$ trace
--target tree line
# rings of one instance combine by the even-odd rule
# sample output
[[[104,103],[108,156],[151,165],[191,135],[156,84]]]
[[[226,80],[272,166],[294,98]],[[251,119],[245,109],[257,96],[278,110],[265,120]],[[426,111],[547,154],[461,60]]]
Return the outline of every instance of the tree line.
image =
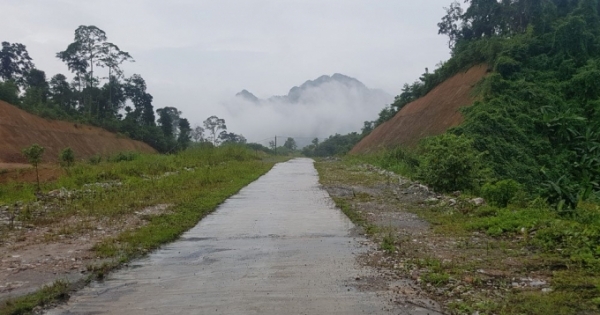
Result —
[[[187,148],[192,141],[200,142],[209,141],[215,146],[223,142],[245,142],[243,136],[228,132],[224,120],[212,116],[203,123],[204,127],[192,128],[189,122],[176,107],[166,106],[155,110],[152,96],[148,91],[145,79],[139,73],[127,77],[122,68],[123,64],[135,61],[132,55],[109,41],[105,32],[97,27],[82,25],[74,31],[74,40],[64,50],[56,53],[56,57],[66,64],[74,78],[70,81],[65,74],[56,74],[48,79],[46,73],[36,67],[24,44],[3,42],[0,52],[0,99],[45,118],[68,120],[98,126],[147,143],[160,152],[173,152]]]
[[[414,84],[405,86],[392,105],[383,110],[377,122],[389,119],[404,105],[424,95],[446,79],[477,64],[487,64],[490,72],[475,90],[480,100],[462,110],[466,120],[462,125],[449,131],[474,149],[488,169],[486,181],[514,180],[524,185],[531,194],[544,197],[560,209],[573,208],[582,201],[600,197],[600,89],[598,84],[600,77],[600,2],[595,0],[466,0],[466,7],[456,1],[446,8],[446,14],[438,25],[440,34],[447,36],[452,58],[439,64],[433,73],[427,70]],[[429,141],[439,148],[456,146],[452,137],[442,137],[440,141]],[[427,155],[427,146],[419,145],[418,151]]]

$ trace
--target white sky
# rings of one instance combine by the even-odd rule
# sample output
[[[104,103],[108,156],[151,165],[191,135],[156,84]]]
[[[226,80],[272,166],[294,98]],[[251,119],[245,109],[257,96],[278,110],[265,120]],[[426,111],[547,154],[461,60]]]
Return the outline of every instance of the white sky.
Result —
[[[446,37],[437,34],[437,25],[451,0],[402,1],[398,0],[170,0],[1,0],[0,40],[25,44],[38,69],[44,70],[49,78],[57,73],[70,74],[66,66],[54,56],[73,41],[74,30],[80,25],[95,25],[106,32],[108,40],[131,54],[137,62],[124,66],[126,76],[138,73],[147,81],[149,91],[154,97],[154,107],[176,106],[194,126],[213,114],[227,120],[231,114],[221,102],[243,89],[247,89],[259,97],[287,94],[290,88],[323,75],[337,72],[356,78],[371,88],[379,88],[397,96],[403,84],[413,82],[428,67],[432,70],[437,63],[450,57]],[[237,126],[228,122],[229,131],[245,134],[253,133],[239,120]],[[253,134],[248,140],[260,140],[261,135]],[[370,120],[375,117],[365,117],[361,120]]]

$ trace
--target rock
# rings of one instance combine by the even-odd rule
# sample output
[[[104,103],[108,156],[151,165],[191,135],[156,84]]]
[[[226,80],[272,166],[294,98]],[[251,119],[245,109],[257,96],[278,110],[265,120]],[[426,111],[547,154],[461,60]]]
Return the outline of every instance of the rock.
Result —
[[[546,285],[547,283],[546,281],[540,280],[535,280],[535,279],[531,281],[530,284],[531,287],[541,287]]]
[[[459,197],[461,194],[461,192],[459,191],[455,191],[451,194],[455,197]]]
[[[435,197],[432,197],[425,200],[425,202],[429,204],[433,204],[438,203],[439,199]]]
[[[448,201],[448,205],[452,207],[456,205],[457,204],[457,200],[455,199],[451,199]]]
[[[479,197],[480,198],[475,198],[470,201],[473,205],[477,206],[481,206],[485,204],[485,200],[484,199]]]

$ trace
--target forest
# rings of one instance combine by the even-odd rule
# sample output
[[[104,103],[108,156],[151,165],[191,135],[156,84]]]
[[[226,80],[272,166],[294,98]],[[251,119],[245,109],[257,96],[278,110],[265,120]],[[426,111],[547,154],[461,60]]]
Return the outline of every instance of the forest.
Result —
[[[227,131],[227,127],[224,120],[214,116],[207,118],[201,126],[191,127],[189,122],[176,107],[167,106],[154,110],[153,96],[149,93],[146,82],[139,73],[127,77],[121,67],[125,63],[135,62],[130,54],[109,41],[105,32],[96,26],[81,26],[75,29],[73,42],[62,51],[56,53],[56,57],[67,65],[74,78],[70,81],[66,75],[59,73],[48,78],[45,72],[36,67],[24,44],[3,42],[0,52],[0,99],[44,118],[64,120],[98,126],[131,138],[145,142],[161,153],[170,153],[186,149],[193,142],[206,142],[215,145],[228,142],[245,143],[244,137]]]
[[[463,109],[466,123],[435,139],[428,139],[401,156],[416,155],[408,163],[417,166],[422,159],[420,170],[436,155],[457,145],[472,149],[472,171],[465,171],[455,176],[465,177],[454,184],[435,183],[437,179],[421,176],[442,190],[480,189],[484,184],[510,179],[523,186],[533,196],[542,196],[563,211],[574,208],[580,201],[599,199],[600,190],[600,84],[600,32],[599,1],[592,0],[466,0],[466,5],[455,1],[446,8],[446,14],[438,25],[440,34],[447,36],[452,58],[440,63],[432,73],[428,70],[413,84],[405,84],[393,103],[382,110],[377,120],[365,123],[362,136],[392,117],[405,105],[425,95],[439,84],[457,73],[479,64],[488,64],[489,74],[477,87],[477,100],[474,105]],[[361,138],[356,133],[343,136],[356,142]]]

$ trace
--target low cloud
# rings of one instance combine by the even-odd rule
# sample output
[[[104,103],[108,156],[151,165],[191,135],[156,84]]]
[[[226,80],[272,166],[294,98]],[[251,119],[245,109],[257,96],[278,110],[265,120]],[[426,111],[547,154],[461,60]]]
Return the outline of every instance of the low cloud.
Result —
[[[233,96],[221,103],[228,111],[227,125],[231,131],[242,134],[251,142],[259,142],[265,145],[269,142],[265,138],[272,138],[276,135],[283,137],[294,137],[301,146],[307,144],[315,137],[322,139],[337,133],[344,134],[355,131],[359,133],[365,120],[375,120],[382,108],[393,101],[393,97],[381,90],[368,89],[361,83],[356,80],[349,82],[340,82],[325,76],[313,81],[309,81],[298,88],[292,89],[288,95],[271,97],[267,99],[253,99],[251,94],[243,96]],[[324,78],[326,82],[318,81]]]

